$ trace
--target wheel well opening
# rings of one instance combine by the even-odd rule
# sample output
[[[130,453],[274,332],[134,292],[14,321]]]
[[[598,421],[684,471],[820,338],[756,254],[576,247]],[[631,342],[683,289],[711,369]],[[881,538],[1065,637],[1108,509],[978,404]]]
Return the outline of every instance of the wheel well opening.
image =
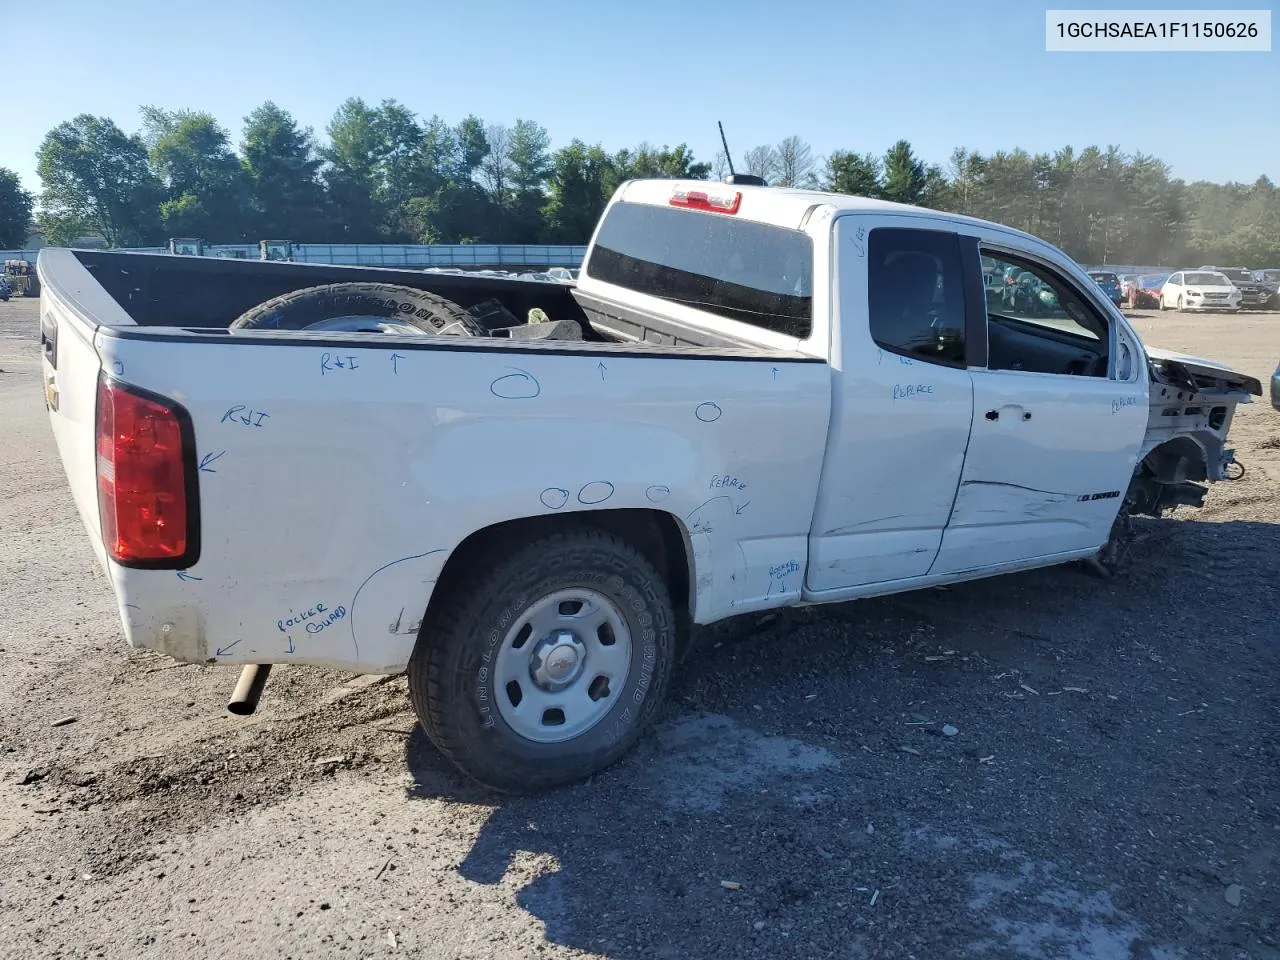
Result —
[[[1206,453],[1200,445],[1188,437],[1176,437],[1158,446],[1148,453],[1142,462],[1154,481],[1165,484],[1174,484],[1190,481],[1204,481],[1207,477],[1208,463]]]
[[[646,509],[617,509],[593,511],[577,511],[568,514],[522,518],[495,524],[472,533],[453,551],[438,578],[432,601],[462,587],[470,571],[494,555],[571,526],[593,526],[623,539],[642,553],[668,585],[678,622],[677,658],[683,654],[692,623],[691,573],[686,535],[679,521],[668,512]],[[424,630],[431,617],[430,607],[424,620]]]

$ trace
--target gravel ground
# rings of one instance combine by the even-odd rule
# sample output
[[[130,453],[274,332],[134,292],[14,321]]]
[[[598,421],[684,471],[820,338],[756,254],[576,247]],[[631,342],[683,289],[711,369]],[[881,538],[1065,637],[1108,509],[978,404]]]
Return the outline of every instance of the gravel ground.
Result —
[[[1144,524],[1130,573],[1104,582],[1067,567],[919,593],[719,624],[680,672],[659,726],[626,760],[589,783],[532,799],[497,799],[457,778],[415,728],[403,680],[277,667],[257,715],[235,719],[223,710],[235,670],[184,666],[127,647],[63,477],[41,401],[36,303],[0,303],[0,851],[0,955],[7,957],[324,957],[901,958],[1280,958],[1280,723],[1276,618],[1280,560],[1280,415],[1261,402],[1240,411],[1232,436],[1248,476],[1214,488],[1204,510]],[[1280,316],[1175,317],[1146,314],[1135,320],[1149,342],[1220,359],[1265,379],[1280,357]]]

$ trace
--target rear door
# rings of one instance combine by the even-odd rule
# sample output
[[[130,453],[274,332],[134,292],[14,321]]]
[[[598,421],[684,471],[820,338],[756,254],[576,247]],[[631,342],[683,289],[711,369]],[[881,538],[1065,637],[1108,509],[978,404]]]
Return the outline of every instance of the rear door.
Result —
[[[833,403],[828,442],[813,525],[806,584],[809,592],[818,593],[923,576],[935,559],[960,480],[973,412],[972,386],[967,364],[973,361],[970,330],[976,318],[981,333],[983,295],[981,271],[972,241],[967,254],[957,233],[922,218],[847,214],[833,222],[835,306],[840,321],[832,326]]]
[[[932,574],[955,573],[1093,549],[1105,543],[1136,464],[1148,420],[1147,383],[1136,346],[1095,295],[1048,260],[1023,250],[984,243],[981,255],[1024,271],[1020,297],[986,301],[987,358],[984,366],[971,369],[974,409],[973,426],[955,503]]]

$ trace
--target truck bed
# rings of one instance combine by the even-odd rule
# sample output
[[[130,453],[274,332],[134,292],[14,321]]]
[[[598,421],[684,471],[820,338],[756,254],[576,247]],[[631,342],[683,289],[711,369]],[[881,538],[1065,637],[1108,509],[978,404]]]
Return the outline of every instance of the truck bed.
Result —
[[[69,251],[74,257],[139,326],[180,326],[186,328],[226,328],[239,314],[271,298],[305,287],[342,282],[371,282],[399,284],[444,296],[466,308],[492,298],[500,299],[517,317],[526,317],[531,308],[540,307],[554,318],[584,319],[584,314],[571,295],[570,285],[490,277],[425,272],[420,270],[227,259],[97,251]]]
[[[540,308],[554,320],[572,319],[582,326],[586,341],[758,350],[764,348],[708,330],[674,324],[662,318],[579,294],[572,285],[495,277],[437,273],[408,269],[292,263],[79,250],[69,252],[138,327],[179,327],[189,330],[225,330],[238,315],[262,302],[303,287],[346,282],[371,282],[403,285],[442,296],[467,309],[495,298],[518,318],[525,319],[531,309]]]
[[[323,664],[372,672],[404,669],[434,586],[452,552],[477,532],[590,510],[620,524],[655,516],[690,563],[690,612],[697,623],[799,600],[831,404],[831,372],[824,359],[756,346],[588,341],[537,342],[498,338],[226,329],[241,311],[286,290],[349,279],[407,283],[469,303],[500,295],[513,313],[537,305],[554,319],[583,314],[567,286],[392,270],[53,250],[41,254],[47,379],[54,433],[81,516],[112,580],[129,642],[191,662]],[[190,426],[189,470],[197,492],[198,548],[166,568],[140,569],[106,561],[98,512],[95,421],[100,377],[178,405]]]

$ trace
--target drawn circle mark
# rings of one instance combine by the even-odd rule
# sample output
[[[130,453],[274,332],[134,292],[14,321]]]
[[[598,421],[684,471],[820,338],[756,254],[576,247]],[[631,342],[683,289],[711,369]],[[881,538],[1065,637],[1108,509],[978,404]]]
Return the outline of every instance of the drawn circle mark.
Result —
[[[496,378],[490,385],[490,390],[493,395],[505,399],[532,399],[540,396],[540,384],[532,374],[518,368],[507,368],[514,372]]]
[[[578,499],[580,503],[588,505],[600,503],[611,497],[615,489],[612,483],[605,481],[594,481],[586,484],[581,488],[578,494]]]
[[[664,485],[652,485],[646,489],[646,496],[650,502],[658,503],[667,498],[670,494],[670,488]]]
[[[569,496],[569,492],[565,489],[551,487],[546,489],[541,493],[540,498],[542,504],[550,509],[560,509],[567,503]]]
[[[722,414],[721,408],[714,402],[705,402],[698,405],[695,410],[695,416],[700,420],[704,422],[713,422],[719,419]]]

